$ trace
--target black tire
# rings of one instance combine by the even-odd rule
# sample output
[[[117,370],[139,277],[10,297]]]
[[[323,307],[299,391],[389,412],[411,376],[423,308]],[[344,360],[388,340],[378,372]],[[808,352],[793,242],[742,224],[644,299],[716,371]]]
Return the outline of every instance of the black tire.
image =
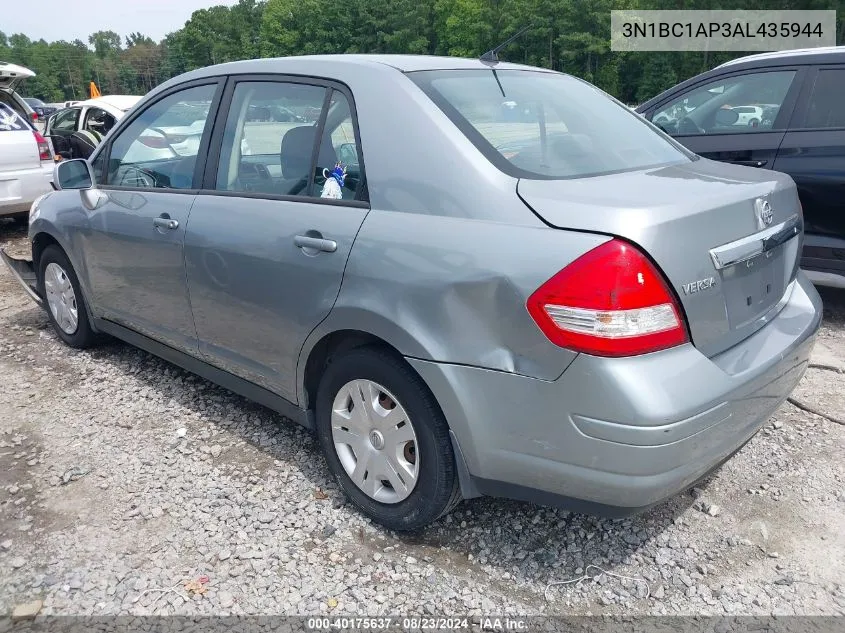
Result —
[[[427,386],[403,359],[390,351],[376,347],[361,347],[332,358],[319,384],[316,405],[316,426],[318,438],[330,470],[353,505],[376,522],[390,529],[401,531],[419,530],[453,509],[461,500],[454,455],[447,423],[437,402]],[[353,482],[340,462],[332,437],[332,404],[340,389],[349,382],[358,379],[366,379],[377,383],[392,393],[404,408],[416,434],[417,441],[416,454],[419,461],[419,472],[415,486],[409,496],[397,503],[382,503],[370,497]]]
[[[64,251],[58,245],[53,244],[46,247],[42,253],[38,262],[38,287],[39,293],[44,299],[46,312],[55,332],[68,346],[79,349],[85,349],[97,343],[97,335],[92,331],[88,318],[87,306],[74,270]],[[77,306],[77,326],[74,332],[69,334],[60,327],[48,303],[44,280],[47,267],[50,263],[55,263],[65,272],[73,289]]]

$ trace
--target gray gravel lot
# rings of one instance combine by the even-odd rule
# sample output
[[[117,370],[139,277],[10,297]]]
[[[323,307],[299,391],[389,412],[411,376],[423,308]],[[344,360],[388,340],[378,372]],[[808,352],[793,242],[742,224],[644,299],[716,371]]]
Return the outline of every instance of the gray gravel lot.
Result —
[[[83,353],[64,347],[53,334],[46,319],[2,269],[0,273],[0,563],[0,615],[30,601],[42,600],[41,614],[466,614],[700,613],[705,614],[845,614],[845,428],[787,403],[740,453],[704,485],[638,517],[612,521],[514,502],[486,499],[467,502],[424,532],[413,536],[391,533],[368,522],[350,507],[328,475],[314,438],[271,412],[117,341]],[[804,403],[845,420],[845,373],[811,368],[795,395]],[[845,291],[824,291],[825,321],[817,349],[826,366],[845,368]],[[23,255],[28,248],[24,230],[0,220],[0,243]],[[585,576],[579,583],[548,584]]]

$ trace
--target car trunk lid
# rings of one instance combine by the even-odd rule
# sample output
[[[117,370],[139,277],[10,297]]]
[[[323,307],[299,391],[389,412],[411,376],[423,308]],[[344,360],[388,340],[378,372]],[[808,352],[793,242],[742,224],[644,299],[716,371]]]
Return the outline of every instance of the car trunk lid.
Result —
[[[708,357],[717,354],[754,333],[780,310],[797,272],[801,238],[802,219],[795,187],[787,176],[774,172],[738,167],[701,159],[688,163],[595,177],[554,180],[520,179],[517,192],[532,210],[552,227],[597,232],[621,237],[639,246],[656,262],[677,294],[689,323],[692,343]]]
[[[0,88],[4,88],[12,90],[23,80],[35,76],[34,72],[24,67],[5,62],[0,62]]]

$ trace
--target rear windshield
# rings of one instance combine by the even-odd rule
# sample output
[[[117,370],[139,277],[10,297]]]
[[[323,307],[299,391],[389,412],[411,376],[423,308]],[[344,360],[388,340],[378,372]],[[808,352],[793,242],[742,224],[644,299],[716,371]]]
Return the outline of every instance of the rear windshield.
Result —
[[[31,129],[25,118],[21,116],[8,104],[4,102],[0,96],[0,132],[7,131],[18,131]]]
[[[586,82],[561,74],[529,71],[528,70],[457,70],[412,72],[408,75],[444,112],[471,141],[501,170],[516,177],[550,179],[578,178],[647,168],[692,160],[693,155],[656,131],[638,115]]]

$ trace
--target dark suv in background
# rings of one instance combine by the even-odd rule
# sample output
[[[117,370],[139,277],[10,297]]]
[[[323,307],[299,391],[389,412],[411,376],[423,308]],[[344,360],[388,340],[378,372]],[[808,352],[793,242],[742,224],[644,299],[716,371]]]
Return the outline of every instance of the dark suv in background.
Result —
[[[639,106],[637,111],[697,154],[715,160],[785,172],[796,181],[804,212],[806,233],[801,265],[816,284],[845,288],[845,46],[758,54],[734,60],[679,84]]]

